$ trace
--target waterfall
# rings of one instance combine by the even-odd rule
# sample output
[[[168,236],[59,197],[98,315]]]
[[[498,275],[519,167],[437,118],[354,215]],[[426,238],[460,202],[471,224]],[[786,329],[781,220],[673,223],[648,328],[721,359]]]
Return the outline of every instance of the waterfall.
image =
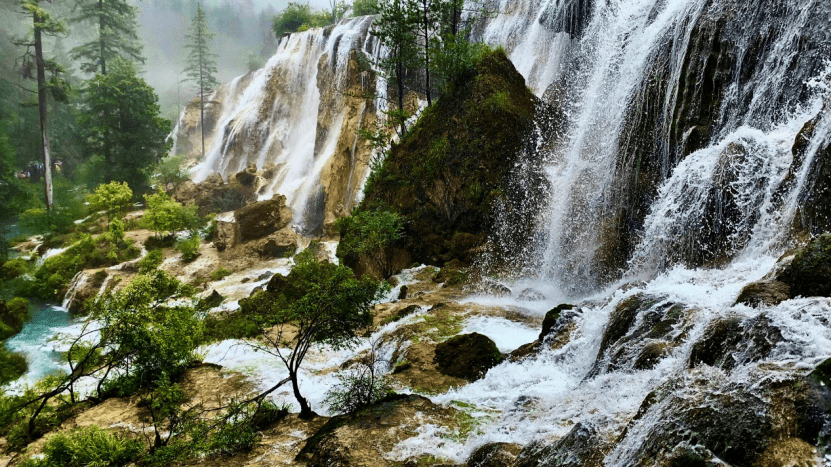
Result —
[[[553,282],[572,294],[583,294],[624,277],[650,278],[677,264],[694,267],[723,265],[751,250],[757,254],[764,245],[772,256],[785,250],[798,198],[803,197],[813,158],[829,135],[821,118],[801,167],[792,167],[791,146],[805,123],[819,118],[828,95],[821,84],[828,78],[822,58],[827,55],[828,11],[816,0],[790,0],[771,7],[762,1],[737,2],[693,0],[503,1],[498,15],[478,23],[475,38],[506,47],[510,57],[538,95],[565,108],[570,118],[563,135],[551,135],[553,151],[541,155],[552,187],[548,210],[539,216],[540,241],[529,260],[541,281]],[[796,184],[782,185],[796,174]]]
[[[238,78],[213,92],[206,113],[206,144],[204,161],[200,157],[198,105],[194,104],[184,111],[177,125],[176,146],[180,153],[198,162],[192,172],[195,183],[202,181],[215,172],[227,179],[253,163],[266,174],[258,192],[259,199],[269,199],[275,193],[285,195],[294,215],[294,221],[301,230],[314,230],[321,219],[327,224],[348,213],[355,203],[361,187],[352,180],[363,180],[367,173],[371,149],[365,141],[356,141],[357,130],[371,128],[379,110],[374,98],[376,79],[370,60],[379,53],[378,44],[369,33],[372,16],[345,20],[334,26],[291,34],[282,38],[276,52],[264,68]]]

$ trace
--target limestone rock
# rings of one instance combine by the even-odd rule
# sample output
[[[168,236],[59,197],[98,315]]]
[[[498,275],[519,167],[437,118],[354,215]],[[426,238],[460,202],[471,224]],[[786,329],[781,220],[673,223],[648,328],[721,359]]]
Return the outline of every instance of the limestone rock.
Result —
[[[478,448],[471,454],[466,463],[466,467],[512,467],[521,449],[519,445],[507,443],[489,443]]]
[[[232,212],[230,213],[224,213],[216,217],[216,224],[217,228],[216,233],[216,239],[214,243],[218,251],[223,251],[236,245],[241,242],[241,237],[238,223],[236,221]]]
[[[736,301],[736,304],[744,304],[750,306],[766,305],[770,306],[774,306],[790,298],[790,288],[786,283],[774,280],[764,280],[749,284],[743,288],[739,296]]]
[[[74,280],[66,294],[67,309],[71,314],[80,315],[84,315],[89,311],[85,308],[87,300],[96,297],[108,276],[106,270],[100,270],[93,273],[85,271],[79,272],[79,277]]]
[[[761,360],[767,356],[777,343],[784,339],[782,334],[770,321],[766,316],[763,315],[743,321],[735,317],[720,319],[711,324],[700,341],[694,344],[690,355],[689,368],[702,364],[719,367],[728,371],[740,364]]]
[[[474,381],[481,378],[491,368],[501,362],[502,357],[494,342],[486,336],[478,333],[472,333],[455,336],[436,346],[434,361],[442,373],[447,375],[465,379],[469,381]]]
[[[281,195],[274,195],[272,199],[253,203],[235,211],[235,219],[239,226],[240,237],[243,242],[264,237],[285,227],[291,222],[291,209],[286,206],[286,197]]]
[[[582,422],[576,424],[569,433],[551,445],[546,446],[539,443],[534,443],[523,449],[517,458],[515,467],[603,467],[606,446],[597,430],[589,423]]]
[[[543,322],[542,329],[538,339],[542,340],[551,332],[560,318],[563,311],[574,309],[574,306],[569,304],[561,304],[546,313]]]

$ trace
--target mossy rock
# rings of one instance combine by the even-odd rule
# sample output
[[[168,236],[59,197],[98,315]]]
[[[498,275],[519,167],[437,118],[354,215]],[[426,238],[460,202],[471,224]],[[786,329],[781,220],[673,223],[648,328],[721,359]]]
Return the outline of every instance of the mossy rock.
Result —
[[[550,107],[534,96],[503,50],[485,52],[470,70],[455,79],[444,95],[422,112],[418,121],[398,143],[394,144],[380,168],[370,176],[365,189],[366,194],[359,210],[381,209],[399,213],[407,219],[404,235],[397,245],[411,253],[411,262],[440,266],[455,259],[467,266],[474,260],[497,225],[493,213],[497,206],[505,206],[506,224],[515,227],[516,235],[507,235],[503,244],[525,245],[530,237],[541,200],[535,196],[547,183],[539,160],[535,157],[538,129],[534,123],[540,109]],[[520,176],[527,185],[524,190],[512,189],[520,177],[516,169],[523,162],[534,169],[532,177]],[[360,258],[344,258],[344,263],[352,267]]]
[[[442,374],[460,378],[470,381],[474,381],[483,377],[488,370],[502,361],[502,356],[495,344],[490,338],[478,333],[473,333],[455,336],[436,346],[434,361]]]
[[[646,345],[641,352],[633,364],[633,368],[637,370],[646,370],[654,368],[660,361],[669,354],[670,346],[665,342],[655,342]]]
[[[561,316],[562,312],[566,310],[570,310],[574,309],[574,305],[566,304],[560,304],[546,313],[542,325],[542,329],[538,339],[543,340],[552,330]]]
[[[831,233],[826,233],[817,238],[796,254],[793,260],[782,272],[777,279],[787,284],[790,288],[791,297],[802,296],[806,297],[815,296],[831,297]]]
[[[515,444],[505,443],[490,443],[482,446],[473,451],[467,460],[465,466],[468,467],[512,467],[522,447]]]
[[[589,423],[582,422],[576,424],[569,433],[552,444],[547,446],[540,443],[534,443],[521,450],[514,467],[600,467],[604,465],[605,451],[608,447],[597,430]]]
[[[709,326],[702,339],[694,344],[690,356],[689,367],[692,368],[702,363],[711,366],[719,367],[728,371],[740,364],[761,360],[770,354],[775,345],[783,339],[781,332],[763,315],[743,322],[736,317],[719,319]]]
[[[751,283],[744,287],[736,301],[736,304],[743,304],[754,307],[762,305],[774,306],[790,298],[790,287],[784,282],[772,280],[774,281],[762,281]]]

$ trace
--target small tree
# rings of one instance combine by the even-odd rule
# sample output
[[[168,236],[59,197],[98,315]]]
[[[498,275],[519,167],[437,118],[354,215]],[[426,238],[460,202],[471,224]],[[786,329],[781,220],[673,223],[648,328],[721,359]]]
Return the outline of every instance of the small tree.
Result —
[[[95,189],[94,193],[86,197],[87,201],[92,209],[96,211],[105,210],[107,214],[108,226],[114,216],[120,216],[126,206],[128,206],[134,194],[126,182],[120,182],[114,181],[109,183],[100,185]]]
[[[341,241],[338,247],[338,256],[343,257],[352,255],[363,256],[370,260],[380,275],[386,278],[395,273],[388,249],[396,241],[403,236],[404,218],[400,215],[394,212],[378,209],[376,210],[358,211],[351,216],[339,219],[336,224],[340,231]]]
[[[355,0],[352,5],[352,15],[357,16],[373,15],[378,13],[379,9],[379,0]]]
[[[195,229],[198,224],[198,219],[195,206],[184,207],[178,202],[172,199],[170,195],[164,192],[158,192],[150,195],[145,195],[145,200],[147,205],[147,209],[143,217],[143,222],[146,228],[156,233],[156,236],[160,238],[166,234],[171,234],[178,231]]]
[[[205,154],[205,144],[204,111],[206,95],[219,85],[215,76],[217,72],[216,55],[210,52],[210,43],[216,35],[208,29],[206,15],[201,3],[197,3],[197,10],[194,16],[186,38],[188,42],[185,47],[188,52],[188,58],[185,72],[189,80],[196,84],[200,101],[201,154],[203,159]]]
[[[287,368],[295,397],[301,409],[300,416],[307,419],[315,415],[300,391],[298,376],[303,361],[313,343],[329,344],[335,348],[351,347],[356,341],[358,331],[372,323],[371,305],[390,289],[388,285],[368,278],[357,279],[349,268],[325,262],[317,262],[312,249],[308,249],[295,256],[296,265],[289,275],[269,284],[270,289],[241,302],[242,312],[260,326],[263,339],[269,346],[263,349],[278,357]]]
[[[333,412],[347,414],[353,413],[382,399],[393,390],[383,376],[383,371],[388,368],[390,362],[382,357],[379,352],[379,343],[376,339],[372,343],[368,353],[358,360],[357,364],[338,376],[339,382],[336,386],[328,391],[324,402]]]

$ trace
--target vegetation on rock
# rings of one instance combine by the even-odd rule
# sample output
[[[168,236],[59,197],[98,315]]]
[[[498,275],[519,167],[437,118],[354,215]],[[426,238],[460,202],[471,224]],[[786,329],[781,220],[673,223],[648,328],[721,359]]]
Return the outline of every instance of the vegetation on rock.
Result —
[[[475,333],[454,336],[444,342],[437,344],[435,351],[435,362],[442,373],[448,375],[472,381],[482,378],[487,371],[502,361],[502,356],[493,341],[486,336]]]

